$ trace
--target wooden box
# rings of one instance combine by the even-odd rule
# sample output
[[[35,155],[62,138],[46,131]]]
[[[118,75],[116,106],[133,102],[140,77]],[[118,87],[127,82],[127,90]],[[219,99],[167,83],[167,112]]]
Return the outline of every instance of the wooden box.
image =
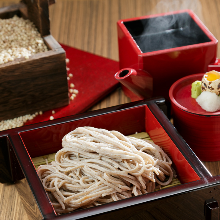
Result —
[[[32,114],[39,111],[44,111],[60,107],[69,104],[66,64],[66,58],[65,51],[53,37],[50,33],[49,8],[50,4],[55,3],[51,0],[37,0],[33,1],[29,0],[23,0],[21,3],[2,8],[0,8],[0,19],[6,19],[11,18],[15,15],[31,20],[36,26],[49,50],[47,51],[33,55],[28,59],[22,58],[16,59],[13,61],[0,65],[0,120],[9,119],[28,114]]]

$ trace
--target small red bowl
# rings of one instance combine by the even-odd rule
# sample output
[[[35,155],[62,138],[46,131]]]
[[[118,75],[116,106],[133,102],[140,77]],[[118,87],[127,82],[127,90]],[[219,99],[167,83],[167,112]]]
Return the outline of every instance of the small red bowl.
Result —
[[[169,91],[169,96],[171,101],[172,111],[174,121],[174,125],[178,131],[186,141],[198,157],[203,161],[216,161],[220,160],[220,111],[214,112],[208,112],[202,109],[198,104],[194,98],[191,98],[191,85],[194,81],[202,79],[203,74],[193,74],[180,79],[174,83],[171,87]]]

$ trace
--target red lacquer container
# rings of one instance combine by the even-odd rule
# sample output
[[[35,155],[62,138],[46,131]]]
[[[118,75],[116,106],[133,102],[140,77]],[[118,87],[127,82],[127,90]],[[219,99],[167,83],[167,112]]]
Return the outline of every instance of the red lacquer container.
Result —
[[[126,91],[126,95],[128,95],[131,99],[133,101],[144,99],[146,99],[152,97],[153,91],[153,80],[151,75],[145,71],[143,70],[137,70],[130,68],[124,68],[117,72],[114,77],[117,80],[122,84],[124,91]]]
[[[220,160],[220,111],[214,112],[208,112],[202,109],[198,104],[194,98],[191,98],[191,85],[194,81],[199,80],[201,81],[204,74],[194,74],[194,75],[183,77],[185,78],[180,79],[172,85],[169,92],[171,103],[173,116],[174,120],[174,124],[178,131],[183,137],[199,158],[204,161],[216,161]]]
[[[123,220],[147,217],[149,219],[164,219],[164,217],[171,219],[187,219],[200,220],[204,218],[204,212],[207,220],[210,216],[217,216],[214,211],[218,208],[218,203],[215,199],[220,188],[220,176],[212,177],[205,167],[176,130],[165,115],[167,108],[165,104],[165,99],[150,99],[146,101],[140,101],[85,113],[54,120],[26,126],[10,130],[0,132],[0,140],[1,144],[0,153],[1,161],[0,178],[1,182],[14,182],[19,179],[23,178],[22,173],[26,177],[43,218],[48,220],[55,219],[86,219],[93,220],[114,219]],[[117,130],[125,135],[146,131],[154,142],[163,148],[164,150],[171,158],[181,184],[179,185],[143,195],[110,203],[96,207],[76,211],[71,213],[58,216],[54,210],[37,174],[35,167],[32,162],[32,158],[57,152],[61,147],[61,141],[63,136],[78,126],[92,126],[112,130]]]
[[[117,23],[118,31],[118,37],[119,57],[120,69],[128,68],[132,68],[136,70],[143,70],[148,72],[152,76],[153,80],[151,87],[153,87],[153,97],[162,96],[169,100],[169,88],[175,81],[185,76],[197,73],[206,72],[209,64],[215,63],[216,60],[217,46],[218,41],[196,15],[190,10],[181,10],[183,11],[178,11],[161,14],[145,16],[135,18],[119,20]]]

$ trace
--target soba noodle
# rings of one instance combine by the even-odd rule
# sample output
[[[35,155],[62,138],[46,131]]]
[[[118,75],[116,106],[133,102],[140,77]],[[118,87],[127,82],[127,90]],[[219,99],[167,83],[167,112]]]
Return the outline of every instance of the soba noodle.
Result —
[[[111,131],[90,127],[79,127],[74,130],[63,137],[62,144],[63,148],[56,153],[55,160],[51,164],[39,166],[37,171],[40,178],[45,189],[48,193],[52,203],[57,213],[67,213],[79,208],[86,208],[139,195],[145,194],[155,190],[156,185],[167,185],[173,180],[173,172],[171,168],[172,162],[165,152],[158,146],[149,141],[142,140],[132,137],[126,136],[116,131]]]

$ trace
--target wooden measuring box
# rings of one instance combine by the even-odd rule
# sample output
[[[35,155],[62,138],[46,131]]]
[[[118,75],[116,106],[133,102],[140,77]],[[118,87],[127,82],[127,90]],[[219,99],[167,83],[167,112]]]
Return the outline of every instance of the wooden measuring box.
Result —
[[[69,101],[66,65],[66,57],[64,49],[60,45],[53,37],[50,33],[49,5],[55,2],[52,0],[22,0],[21,3],[6,7],[0,8],[0,19],[7,19],[11,18],[15,15],[31,20],[35,25],[48,48],[48,51],[33,55],[28,59],[22,58],[16,59],[13,61],[0,65],[0,120],[9,119],[28,114],[32,114],[39,111],[44,111],[68,105]]]

